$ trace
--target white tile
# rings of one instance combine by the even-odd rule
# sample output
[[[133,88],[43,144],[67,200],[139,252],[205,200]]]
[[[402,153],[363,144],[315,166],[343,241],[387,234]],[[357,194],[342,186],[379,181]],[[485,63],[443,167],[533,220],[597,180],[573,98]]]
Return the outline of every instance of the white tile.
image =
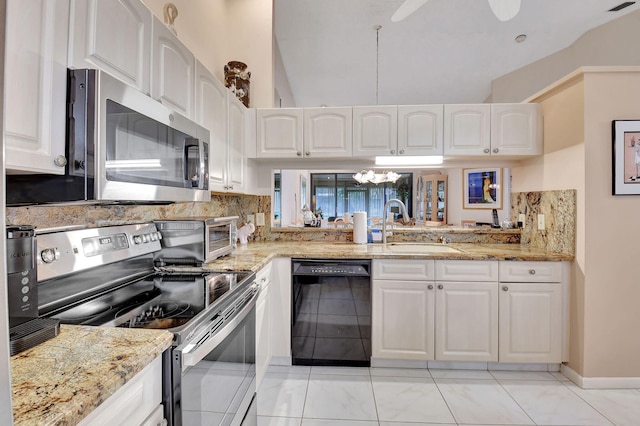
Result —
[[[301,418],[302,416],[307,388],[308,379],[308,375],[294,374],[267,373],[264,377],[257,395],[258,409],[258,415],[263,416],[288,417]]]
[[[559,372],[550,372],[551,375],[557,380],[563,382],[570,382],[569,377],[568,379],[565,375],[558,371]]]
[[[182,416],[183,424],[191,426],[205,426],[216,425],[221,424],[224,418],[224,413],[215,413],[199,411],[187,411],[183,410]]]
[[[551,373],[547,372],[515,371],[489,371],[494,377],[497,380],[501,383],[506,382],[513,380],[543,381],[556,381],[555,377]]]
[[[303,419],[302,426],[378,426],[378,421],[368,421],[346,420],[330,420],[308,419]]]
[[[568,388],[605,416],[617,426],[637,426],[640,422],[640,394],[637,390],[629,389],[593,390],[584,390],[572,383],[564,383]]]
[[[257,426],[300,426],[301,422],[301,418],[279,417],[257,416]]]
[[[273,365],[269,365],[268,370],[267,368],[267,373],[272,373],[293,374],[309,374],[311,370],[311,366],[293,366]]]
[[[534,424],[526,414],[496,380],[444,379],[434,379],[446,402],[458,423],[477,424],[508,424],[529,425]]]
[[[365,420],[377,420],[376,410],[370,376],[328,375],[312,374],[309,382],[303,418],[326,419]]]
[[[475,379],[494,380],[494,377],[486,370],[451,370],[447,369],[443,370],[435,369],[431,369],[430,371],[432,378],[465,379]]]
[[[372,377],[372,381],[379,420],[386,421],[421,422],[456,423],[439,391],[432,379],[388,377]]]
[[[452,424],[448,423],[443,424],[439,423],[432,423],[410,422],[385,422],[381,421],[379,426],[449,426]]]
[[[365,367],[342,367],[320,366],[313,366],[311,369],[311,375],[341,375],[364,376],[369,376],[369,369]]]
[[[372,377],[376,376],[383,377],[402,377],[425,378],[430,378],[429,370],[427,369],[396,368],[386,368],[374,367],[370,369],[370,373]]]
[[[503,382],[503,386],[525,411],[537,424],[552,425],[588,425],[592,426],[601,425],[611,426],[610,422],[583,400],[570,390],[564,384],[554,380],[555,381],[515,381]]]

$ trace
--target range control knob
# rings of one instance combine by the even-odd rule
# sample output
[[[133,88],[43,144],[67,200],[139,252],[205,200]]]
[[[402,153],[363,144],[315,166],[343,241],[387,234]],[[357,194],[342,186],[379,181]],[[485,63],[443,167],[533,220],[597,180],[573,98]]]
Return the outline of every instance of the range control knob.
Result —
[[[56,248],[48,248],[41,251],[40,256],[43,262],[46,263],[51,263],[59,259],[60,255],[59,250]]]
[[[142,236],[140,235],[137,235],[133,236],[133,243],[137,245],[142,243],[143,241]]]

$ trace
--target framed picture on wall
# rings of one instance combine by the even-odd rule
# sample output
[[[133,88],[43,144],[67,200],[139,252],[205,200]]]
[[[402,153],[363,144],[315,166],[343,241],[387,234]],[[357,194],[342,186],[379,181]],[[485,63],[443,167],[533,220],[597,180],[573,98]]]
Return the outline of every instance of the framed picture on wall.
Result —
[[[612,122],[613,138],[613,195],[636,195],[640,194],[640,120],[617,120]]]
[[[480,169],[463,169],[463,209],[502,209],[502,168],[482,168]]]

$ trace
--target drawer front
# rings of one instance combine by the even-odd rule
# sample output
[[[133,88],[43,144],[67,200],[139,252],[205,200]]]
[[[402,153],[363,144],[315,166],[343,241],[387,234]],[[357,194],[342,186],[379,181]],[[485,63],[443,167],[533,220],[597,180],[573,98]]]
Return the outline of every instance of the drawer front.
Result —
[[[384,259],[375,259],[373,262],[373,279],[385,279],[406,280],[410,281],[415,280],[428,280],[433,281],[435,276],[434,273],[434,261],[432,260]]]
[[[440,281],[481,282],[498,281],[498,261],[454,261],[440,260],[435,262],[436,274],[436,280]]]
[[[500,282],[539,282],[558,283],[562,281],[562,262],[530,262],[508,261],[501,261],[499,270]]]
[[[269,263],[256,273],[256,281],[261,285],[259,286],[264,287],[268,285],[271,281],[272,262],[269,262]]]

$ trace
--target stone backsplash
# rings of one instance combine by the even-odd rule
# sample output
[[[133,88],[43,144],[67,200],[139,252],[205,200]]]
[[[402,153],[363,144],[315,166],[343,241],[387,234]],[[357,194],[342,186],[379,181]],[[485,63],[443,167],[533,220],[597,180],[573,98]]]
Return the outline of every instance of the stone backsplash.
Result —
[[[516,222],[519,214],[525,214],[525,220],[521,235],[521,244],[560,253],[575,254],[577,198],[577,192],[573,190],[560,190],[556,191],[528,192],[511,193],[511,216]],[[537,223],[538,214],[543,214],[545,221],[545,230],[538,230]]]

